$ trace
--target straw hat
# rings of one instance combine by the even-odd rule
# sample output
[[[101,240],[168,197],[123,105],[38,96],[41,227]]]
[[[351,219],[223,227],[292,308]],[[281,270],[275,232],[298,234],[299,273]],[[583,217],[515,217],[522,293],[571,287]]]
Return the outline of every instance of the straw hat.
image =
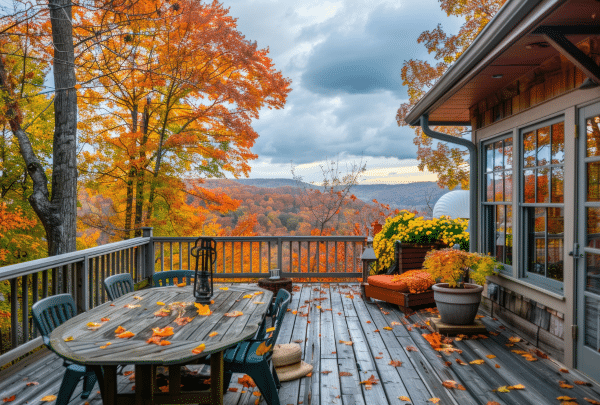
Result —
[[[289,344],[279,344],[274,346],[272,360],[274,366],[278,377],[280,381],[288,381],[303,377],[305,376],[313,370],[313,366],[301,360],[302,354],[300,345],[293,343]]]

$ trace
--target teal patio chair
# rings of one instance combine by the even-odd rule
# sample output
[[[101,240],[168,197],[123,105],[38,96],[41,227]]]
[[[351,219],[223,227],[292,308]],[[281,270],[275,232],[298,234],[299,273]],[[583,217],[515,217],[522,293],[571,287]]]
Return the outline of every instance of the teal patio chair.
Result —
[[[253,379],[268,405],[280,405],[278,394],[278,390],[281,385],[278,378],[271,361],[273,349],[261,356],[256,355],[256,351],[260,344],[264,342],[268,346],[273,347],[277,339],[281,325],[291,299],[291,294],[284,289],[280,289],[277,296],[276,301],[269,316],[274,320],[274,325],[275,329],[272,333],[266,334],[266,326],[262,326],[258,334],[259,338],[248,340],[240,343],[236,346],[227,350],[224,354],[224,392],[228,389],[233,372],[248,374]]]
[[[174,281],[175,277],[178,281],[179,284],[186,278],[188,285],[192,284],[192,280],[195,276],[195,272],[191,270],[171,270],[169,271],[164,271],[153,274],[152,278],[153,282],[153,287],[166,286],[171,286],[175,284]]]
[[[127,293],[134,291],[134,285],[132,277],[130,273],[123,273],[114,275],[107,278],[103,281],[104,286],[109,299],[112,301]]]
[[[34,324],[42,336],[44,344],[51,350],[50,341],[50,333],[57,327],[69,319],[76,315],[76,306],[71,294],[60,294],[54,296],[48,297],[37,302],[32,306],[32,313]],[[64,360],[63,364],[66,368],[56,401],[56,405],[67,405],[80,379],[83,377],[83,391],[81,395],[82,400],[88,398],[97,380],[95,373],[90,368]]]

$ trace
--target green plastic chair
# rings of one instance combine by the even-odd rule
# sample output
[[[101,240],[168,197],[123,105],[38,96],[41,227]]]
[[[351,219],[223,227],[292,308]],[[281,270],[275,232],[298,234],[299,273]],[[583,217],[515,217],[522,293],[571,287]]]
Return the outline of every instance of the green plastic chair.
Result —
[[[153,274],[152,278],[153,280],[153,287],[164,286],[174,286],[174,279],[177,278],[179,284],[184,279],[186,279],[188,284],[192,284],[192,280],[195,276],[195,272],[191,270],[172,270],[168,271],[164,271],[157,273]]]
[[[104,280],[103,283],[109,299],[112,301],[127,293],[134,291],[134,285],[132,277],[130,273],[125,273],[121,274],[117,274],[109,277]]]
[[[42,336],[44,344],[51,350],[50,341],[49,336],[54,329],[69,319],[76,315],[76,306],[71,294],[60,294],[54,296],[48,297],[37,302],[32,306],[32,314],[34,323],[39,332]],[[82,399],[88,398],[97,380],[96,375],[93,371],[85,366],[73,363],[65,359],[63,364],[66,368],[56,401],[56,405],[67,405],[80,379],[83,377],[84,381],[83,386]]]
[[[224,354],[224,390],[227,392],[233,372],[248,374],[253,379],[268,405],[280,405],[278,390],[281,386],[278,378],[271,361],[273,349],[261,356],[256,355],[256,351],[260,344],[264,342],[267,346],[275,344],[286,312],[291,299],[291,294],[284,289],[280,289],[277,296],[273,311],[270,315],[275,321],[274,325],[276,329],[270,334],[266,334],[266,331],[259,332],[259,337],[262,333],[263,338],[253,339],[242,342],[233,348],[227,350]]]

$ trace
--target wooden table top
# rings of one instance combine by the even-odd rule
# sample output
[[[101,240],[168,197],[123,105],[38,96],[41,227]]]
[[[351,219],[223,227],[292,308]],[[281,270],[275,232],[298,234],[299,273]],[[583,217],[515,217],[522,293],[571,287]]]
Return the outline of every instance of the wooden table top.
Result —
[[[226,291],[215,284],[213,303],[209,306],[213,314],[206,316],[199,315],[196,308],[191,286],[179,287],[174,286],[145,289],[127,294],[111,302],[105,303],[73,318],[56,328],[50,336],[50,346],[61,356],[81,364],[91,365],[144,364],[167,365],[188,363],[212,353],[221,351],[255,335],[264,317],[274,293],[252,285],[228,286]],[[171,325],[175,334],[162,338],[172,343],[164,346],[146,342],[153,334],[152,328],[164,328]],[[136,335],[129,338],[117,338],[115,330],[120,326]],[[179,317],[187,317],[194,318],[188,323],[181,326],[174,321]],[[171,308],[170,315],[163,317],[154,315],[163,308]],[[193,354],[192,350],[204,342],[205,350],[200,354]],[[229,317],[224,314],[239,311],[244,314],[236,317]],[[90,321],[102,325],[95,329],[86,326]],[[212,332],[218,332],[213,336],[208,336]]]

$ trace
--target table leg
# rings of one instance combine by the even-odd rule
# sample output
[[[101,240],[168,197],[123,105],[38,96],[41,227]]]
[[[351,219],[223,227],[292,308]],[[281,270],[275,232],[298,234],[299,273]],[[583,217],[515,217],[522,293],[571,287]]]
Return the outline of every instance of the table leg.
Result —
[[[156,385],[156,365],[141,365],[135,364],[135,405],[154,404]]]
[[[210,357],[211,367],[211,404],[223,404],[223,372],[224,366],[223,361],[223,357],[224,351],[219,351],[221,352],[212,353]]]
[[[107,405],[116,403],[117,389],[116,374],[117,366],[91,366],[95,372],[101,392],[102,402]]]
[[[178,395],[181,391],[181,365],[174,365],[169,367],[169,394],[174,395]]]

